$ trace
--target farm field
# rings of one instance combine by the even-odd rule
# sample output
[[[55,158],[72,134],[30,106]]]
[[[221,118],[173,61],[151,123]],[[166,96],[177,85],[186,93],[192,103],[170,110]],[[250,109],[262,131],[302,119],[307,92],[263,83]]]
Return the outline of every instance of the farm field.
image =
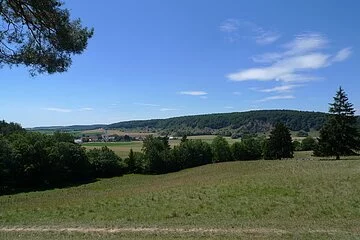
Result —
[[[360,238],[360,230],[358,222],[360,218],[360,161],[358,157],[337,161],[313,160],[307,152],[303,152],[294,160],[255,161],[233,162],[213,164],[164,175],[128,175],[107,179],[100,179],[96,182],[75,187],[17,194],[0,197],[0,239],[176,239],[247,239],[251,238],[262,239],[354,239]]]
[[[101,142],[83,143],[83,146],[87,149],[100,148],[104,146],[106,146],[112,150],[119,156],[123,158],[127,157],[131,148],[135,152],[140,152],[142,147],[142,141],[133,141],[131,142]],[[202,135],[200,136],[189,136],[188,139],[200,139],[211,144],[212,140],[217,136],[213,135]],[[178,139],[170,140],[169,139],[169,143],[171,147],[175,146],[180,144],[181,138]],[[230,137],[226,137],[226,138],[230,144],[239,140],[235,139],[231,139]]]

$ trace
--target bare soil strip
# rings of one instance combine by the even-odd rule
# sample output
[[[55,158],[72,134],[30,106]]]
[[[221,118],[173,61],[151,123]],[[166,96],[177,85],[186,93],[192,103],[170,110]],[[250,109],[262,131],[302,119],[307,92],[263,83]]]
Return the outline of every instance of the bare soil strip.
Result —
[[[262,228],[234,229],[210,228],[170,228],[148,227],[140,227],[106,228],[94,228],[76,227],[72,228],[58,227],[0,227],[0,232],[36,232],[40,233],[45,232],[59,232],[82,233],[151,233],[164,233],[162,234],[171,233],[183,233],[204,234],[208,233],[217,234],[260,234],[267,235],[272,234],[281,235],[294,233],[290,231],[280,229]],[[324,229],[314,230],[310,230],[297,232],[296,233],[315,233],[334,234],[338,233],[353,234],[358,234],[360,233],[341,231],[332,229],[322,230]]]

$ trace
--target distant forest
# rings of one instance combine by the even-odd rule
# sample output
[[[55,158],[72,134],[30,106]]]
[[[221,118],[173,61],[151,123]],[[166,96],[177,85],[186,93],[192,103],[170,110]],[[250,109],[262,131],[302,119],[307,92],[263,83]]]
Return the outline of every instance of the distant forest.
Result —
[[[284,123],[291,131],[303,131],[308,132],[312,130],[318,131],[325,122],[328,114],[327,113],[289,110],[259,110],[255,111],[211,114],[187,116],[164,119],[141,120],[120,122],[107,125],[80,125],[64,127],[42,127],[31,129],[36,131],[45,130],[80,131],[102,128],[109,129],[122,129],[126,131],[132,130],[154,132],[164,135],[172,135],[176,136],[214,134],[226,136],[240,136],[244,134],[264,133],[270,131],[275,124],[279,122]],[[360,126],[360,120],[358,117],[358,122]]]

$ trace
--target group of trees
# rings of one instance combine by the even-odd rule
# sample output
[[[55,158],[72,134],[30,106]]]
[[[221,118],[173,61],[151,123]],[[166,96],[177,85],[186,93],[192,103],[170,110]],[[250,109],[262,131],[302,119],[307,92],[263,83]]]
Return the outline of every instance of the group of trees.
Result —
[[[265,143],[270,140],[260,137],[246,136],[240,141],[235,142],[230,145],[229,143],[224,137],[220,136],[215,137],[211,143],[206,142],[198,139],[187,139],[186,135],[181,140],[180,144],[171,148],[167,137],[155,137],[151,135],[144,139],[143,149],[142,153],[137,153],[137,155],[131,151],[127,159],[128,169],[133,169],[132,173],[165,173],[212,163],[232,161],[241,161],[261,159],[264,155],[265,152],[270,152],[266,149],[269,145]],[[268,154],[266,159],[274,159],[278,156]],[[284,158],[289,156],[281,155]]]
[[[53,135],[47,135],[35,132],[28,132],[19,125],[2,121],[0,124],[0,193],[9,192],[15,189],[42,188],[46,188],[71,184],[76,182],[92,180],[98,177],[104,177],[119,176],[127,171],[125,162],[112,151],[106,147],[87,151],[79,145],[74,143],[74,138],[71,134],[57,132]]]

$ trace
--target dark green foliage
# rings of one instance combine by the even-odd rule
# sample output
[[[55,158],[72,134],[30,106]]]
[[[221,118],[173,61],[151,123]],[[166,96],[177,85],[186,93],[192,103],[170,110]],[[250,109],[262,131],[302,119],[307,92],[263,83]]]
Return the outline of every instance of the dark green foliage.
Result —
[[[125,173],[126,166],[122,159],[118,156],[111,150],[107,147],[106,146],[99,149],[97,148],[89,150],[87,153],[88,158],[91,165],[92,171],[94,177],[110,177],[119,176]]]
[[[148,163],[145,161],[144,154],[140,152],[133,152],[133,150],[131,149],[128,156],[125,160],[125,162],[127,166],[127,173],[146,173],[148,168]]]
[[[65,142],[58,142],[48,149],[48,162],[44,164],[49,168],[45,169],[44,170],[47,176],[48,184],[52,185],[56,185],[71,182],[79,181],[88,178],[90,173],[90,165],[88,159],[86,155],[85,149],[73,143]]]
[[[168,142],[168,138],[166,137],[154,137],[151,135],[145,138],[143,142],[143,147],[142,149],[146,160],[149,164],[149,171],[153,173],[163,173],[167,172],[167,170],[170,160],[170,146]]]
[[[304,151],[310,151],[314,150],[314,149],[316,145],[316,140],[313,138],[309,136],[305,138],[304,138],[301,143],[301,150]]]
[[[232,144],[231,149],[232,155],[234,160],[256,160],[261,158],[262,156],[261,140],[253,137],[244,137],[241,142],[236,142]]]
[[[135,173],[136,171],[136,160],[135,155],[132,149],[131,148],[128,156],[129,157],[125,159],[125,161],[127,165],[127,172],[130,173]]]
[[[69,134],[57,132],[53,135],[47,135],[35,132],[28,132],[23,129],[17,124],[9,124],[4,122],[0,122],[2,134],[0,134],[0,194],[18,191],[21,189],[44,188],[48,188],[56,186],[64,186],[78,182],[98,177],[118,176],[125,172],[125,165],[119,157],[114,152],[107,148],[91,150],[87,155],[84,148],[73,142],[73,137]]]
[[[297,140],[295,140],[292,142],[294,151],[302,151],[302,149],[301,142]]]
[[[194,167],[203,165],[208,164],[212,162],[212,153],[211,148],[209,144],[200,140],[185,140],[183,139],[179,146],[175,146],[172,152],[173,160],[177,165],[177,170]]]
[[[74,54],[80,54],[86,49],[88,40],[93,36],[93,29],[88,29],[82,26],[80,19],[71,20],[69,11],[63,8],[63,2],[56,0],[4,0],[0,2],[0,15],[2,24],[0,30],[0,64],[19,65],[24,65],[30,67],[32,74],[39,73],[48,73],[63,72],[67,70],[71,64],[71,56]]]
[[[336,94],[334,98],[334,102],[330,104],[329,112],[331,114],[328,119],[326,123],[320,131],[320,136],[318,140],[319,144],[314,151],[314,154],[318,156],[336,156],[336,159],[340,159],[340,155],[350,155],[355,154],[355,150],[360,150],[360,134],[356,125],[357,121],[356,117],[354,116],[355,112],[353,105],[349,102],[346,94],[342,88],[340,87]]]
[[[233,159],[232,155],[228,141],[224,138],[220,136],[218,136],[214,138],[211,145],[213,156],[213,162],[221,162],[232,161]]]
[[[61,142],[65,142],[74,143],[74,138],[75,140],[74,136],[68,133],[61,132],[59,131],[55,131],[53,135],[53,137],[56,141]]]
[[[13,133],[20,132],[25,132],[25,128],[24,130],[19,124],[15,123],[12,122],[8,123],[3,120],[1,121],[0,122],[0,135],[9,135]]]
[[[10,189],[28,188],[47,187],[64,185],[78,181],[89,179],[89,163],[83,148],[71,142],[63,142],[55,140],[53,136],[46,135],[38,133],[22,131],[14,133],[5,137],[0,137],[1,146],[0,149],[0,176],[1,180],[0,185],[2,192],[12,191]]]
[[[270,136],[265,146],[264,154],[264,158],[267,159],[273,159],[292,158],[293,156],[293,146],[290,132],[288,128],[282,123],[278,123],[274,126],[276,127],[271,131]]]

